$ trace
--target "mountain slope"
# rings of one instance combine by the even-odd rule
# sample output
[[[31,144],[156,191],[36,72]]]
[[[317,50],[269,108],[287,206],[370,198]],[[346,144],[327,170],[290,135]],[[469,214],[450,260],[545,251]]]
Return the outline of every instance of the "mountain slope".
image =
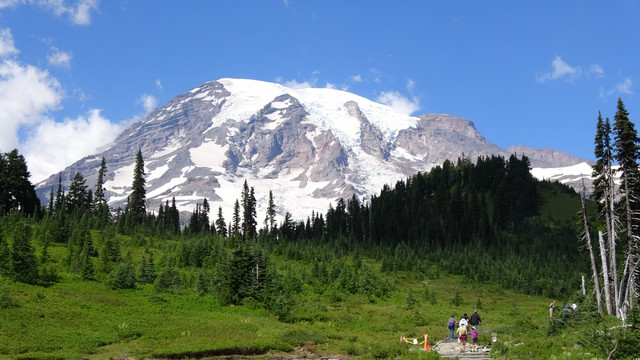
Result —
[[[384,186],[421,171],[425,172],[447,159],[454,160],[463,155],[475,160],[478,156],[500,155],[507,157],[510,153],[485,140],[470,121],[452,115],[428,114],[414,117],[396,113],[389,107],[344,91],[317,88],[291,89],[278,84],[242,79],[221,79],[206,83],[176,97],[121,133],[110,148],[99,154],[82,159],[62,172],[63,184],[67,184],[77,170],[84,175],[90,187],[95,185],[100,160],[104,155],[108,170],[105,186],[111,207],[124,207],[131,186],[136,151],[141,148],[145,163],[148,209],[154,211],[161,204],[174,197],[180,211],[191,212],[198,201],[207,198],[213,208],[222,207],[228,221],[234,201],[239,198],[244,180],[255,187],[258,206],[266,204],[269,190],[273,193],[279,216],[289,211],[297,218],[304,218],[313,211],[324,212],[336,198],[356,195],[365,200]],[[559,166],[574,165],[582,161],[565,154],[551,151],[555,158],[541,151],[520,147],[513,151],[531,156],[532,165]],[[57,182],[58,174],[37,185],[42,196],[48,196],[49,191]]]

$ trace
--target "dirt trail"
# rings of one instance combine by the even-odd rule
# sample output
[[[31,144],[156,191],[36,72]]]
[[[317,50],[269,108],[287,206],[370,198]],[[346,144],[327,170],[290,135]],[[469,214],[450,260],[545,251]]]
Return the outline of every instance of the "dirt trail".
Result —
[[[472,352],[470,346],[467,347],[464,352],[460,351],[458,346],[457,339],[446,339],[437,343],[432,349],[436,351],[440,354],[442,358],[474,359],[481,360],[490,359],[489,349],[485,347],[478,347],[478,352]]]

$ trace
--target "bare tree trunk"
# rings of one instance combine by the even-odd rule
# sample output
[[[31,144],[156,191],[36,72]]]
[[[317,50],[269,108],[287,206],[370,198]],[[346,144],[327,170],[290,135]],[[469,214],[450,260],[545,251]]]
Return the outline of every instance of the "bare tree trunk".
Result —
[[[597,302],[598,313],[602,315],[601,292],[598,271],[595,257],[590,236],[590,232],[588,223],[587,216],[586,208],[584,198],[584,192],[583,192],[581,198],[583,221],[584,229],[585,233],[584,237],[590,256],[591,263],[592,267],[592,275],[593,277],[595,294]],[[584,292],[584,276],[583,278],[583,294]],[[603,273],[607,269],[604,267]],[[584,191],[584,180],[583,182],[583,189]],[[602,275],[606,277],[606,273]]]
[[[609,186],[604,190],[605,194],[605,198],[607,203],[605,207],[609,209],[607,212],[605,209],[605,216],[607,227],[608,238],[609,264],[610,268],[608,272],[608,275],[612,281],[615,300],[615,312],[617,315],[619,302],[618,275],[616,253],[616,245],[617,237],[615,207],[615,195],[614,197],[615,190],[614,175],[611,167],[609,166],[607,170],[608,174],[607,177]],[[610,310],[607,314],[614,315]]]
[[[613,315],[613,311],[611,301],[611,296],[610,291],[611,289],[609,281],[609,277],[607,271],[603,271],[604,288],[605,296],[605,303],[608,316],[609,315]],[[603,234],[600,230],[598,233],[599,237],[599,242],[602,265],[602,269],[608,269],[607,263],[606,250],[604,242]]]

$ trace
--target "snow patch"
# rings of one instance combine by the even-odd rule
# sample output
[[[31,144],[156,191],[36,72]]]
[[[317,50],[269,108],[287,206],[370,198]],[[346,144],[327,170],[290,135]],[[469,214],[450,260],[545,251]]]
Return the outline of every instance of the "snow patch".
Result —
[[[227,159],[225,153],[229,147],[228,145],[221,146],[212,141],[204,142],[198,147],[189,149],[191,161],[198,167],[206,167],[218,172],[224,173],[225,169],[223,165],[224,161]]]

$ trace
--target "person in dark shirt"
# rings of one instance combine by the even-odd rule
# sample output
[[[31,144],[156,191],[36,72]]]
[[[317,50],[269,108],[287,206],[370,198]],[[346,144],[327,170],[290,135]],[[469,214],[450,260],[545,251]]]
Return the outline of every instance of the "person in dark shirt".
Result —
[[[477,331],[478,326],[481,321],[481,319],[478,313],[477,314],[477,310],[475,310],[473,314],[471,316],[469,320],[470,325],[472,325],[474,329],[476,329]]]

